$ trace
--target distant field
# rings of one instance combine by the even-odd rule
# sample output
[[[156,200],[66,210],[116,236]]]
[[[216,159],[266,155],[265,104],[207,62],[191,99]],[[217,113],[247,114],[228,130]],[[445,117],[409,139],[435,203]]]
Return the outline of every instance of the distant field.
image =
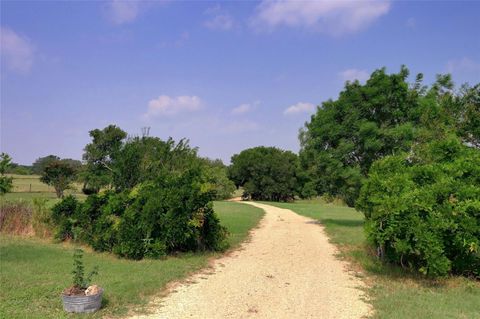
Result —
[[[0,318],[72,318],[63,311],[60,296],[61,291],[70,284],[71,276],[73,245],[67,244],[56,244],[41,240],[0,235],[0,258],[1,262],[0,283]],[[135,261],[120,259],[110,254],[92,252],[86,247],[85,260],[87,271],[94,265],[99,265],[99,275],[94,281],[105,288],[105,307],[94,315],[80,317],[83,318],[98,318],[104,316],[125,314],[130,309],[144,306],[151,296],[160,293],[168,282],[183,278],[190,273],[206,266],[210,257],[215,256],[210,253],[182,254],[177,257],[170,257],[164,260],[149,260]],[[215,209],[223,225],[227,227],[230,233],[229,242],[234,247],[246,238],[250,229],[255,226],[263,215],[263,211],[253,206],[230,202],[215,202]]]
[[[4,197],[5,200],[22,200],[31,201],[35,198],[43,198],[50,199],[53,204],[57,199],[54,188],[45,184],[40,181],[40,175],[25,175],[9,174],[9,176],[13,177],[13,189],[11,193],[7,193]],[[74,183],[72,186],[72,189],[66,191],[65,194],[72,194],[77,197],[82,198],[86,197],[81,191],[82,186],[78,183]]]
[[[354,267],[360,267],[366,274],[366,280],[371,286],[369,292],[376,312],[374,317],[384,319],[396,319],[427,318],[443,319],[452,318],[476,319],[480,318],[480,282],[460,277],[453,277],[441,280],[427,280],[419,275],[407,274],[400,268],[386,266],[375,259],[366,247],[366,241],[363,229],[363,214],[352,208],[329,205],[315,200],[313,201],[298,201],[294,203],[267,203],[275,206],[290,209],[297,213],[320,221],[331,239],[340,249],[342,258],[346,258],[353,263]]]

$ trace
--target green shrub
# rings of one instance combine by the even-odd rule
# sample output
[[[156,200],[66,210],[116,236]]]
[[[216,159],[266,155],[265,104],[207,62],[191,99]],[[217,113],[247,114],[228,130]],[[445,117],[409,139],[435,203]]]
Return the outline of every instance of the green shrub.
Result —
[[[480,276],[480,150],[467,147],[455,138],[451,137],[423,146],[417,146],[415,150],[408,154],[387,157],[374,163],[367,180],[362,188],[357,207],[366,214],[366,232],[370,241],[377,246],[378,255],[387,261],[399,264],[406,268],[410,268],[430,276],[442,276],[449,273]]]
[[[162,173],[155,181],[138,185],[130,191],[115,193],[110,191],[99,194],[90,195],[84,203],[79,203],[74,197],[70,196],[54,206],[52,216],[58,227],[57,239],[75,238],[89,244],[97,251],[111,251],[120,256],[133,259],[152,258],[159,258],[176,251],[221,250],[226,248],[226,229],[222,226],[213,210],[212,200],[216,193],[204,180],[204,176],[200,167],[194,167],[181,174]]]
[[[77,208],[81,205],[74,196],[70,195],[64,198],[64,199],[53,206],[52,211],[52,220],[55,224],[57,229],[56,230],[55,238],[60,240],[73,239],[74,237],[74,229],[76,222],[76,214]]]

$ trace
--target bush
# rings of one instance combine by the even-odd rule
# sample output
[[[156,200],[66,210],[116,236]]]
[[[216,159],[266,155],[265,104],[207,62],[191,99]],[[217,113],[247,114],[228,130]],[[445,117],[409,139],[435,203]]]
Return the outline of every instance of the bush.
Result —
[[[475,276],[480,277],[480,151],[463,145],[455,138],[451,137],[441,141],[434,142],[425,146],[418,146],[413,153],[387,157],[374,163],[368,179],[362,188],[357,207],[366,214],[366,230],[369,240],[377,246],[378,255],[387,261],[399,264],[406,268],[410,268],[430,276],[443,276],[449,273]]]
[[[52,220],[55,224],[57,228],[56,231],[55,238],[59,240],[74,239],[74,229],[76,222],[76,214],[77,208],[81,205],[74,196],[70,195],[64,198],[64,199],[53,206],[52,211]]]
[[[176,251],[219,250],[226,248],[226,229],[221,226],[210,202],[216,194],[204,181],[204,177],[200,168],[192,168],[181,174],[164,173],[154,181],[138,185],[131,190],[118,193],[110,192],[89,196],[84,203],[79,203],[74,197],[69,196],[55,206],[52,215],[58,227],[57,238],[61,239],[74,238],[89,244],[97,251],[111,251],[120,256],[133,259],[152,258],[159,258]]]

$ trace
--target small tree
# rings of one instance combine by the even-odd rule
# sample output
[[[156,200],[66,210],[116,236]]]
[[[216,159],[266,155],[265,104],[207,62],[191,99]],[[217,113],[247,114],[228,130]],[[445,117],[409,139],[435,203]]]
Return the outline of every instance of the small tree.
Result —
[[[76,248],[74,252],[74,257],[73,255],[74,260],[73,265],[74,267],[72,272],[73,276],[73,287],[79,289],[86,289],[90,284],[93,277],[98,274],[98,268],[96,265],[93,269],[86,277],[85,274],[85,268],[83,262],[83,249]]]
[[[10,192],[13,187],[13,178],[5,175],[7,171],[11,165],[11,158],[8,154],[4,153],[0,153],[0,195],[3,195],[9,192]]]
[[[70,188],[71,183],[75,180],[76,176],[76,169],[68,162],[62,160],[58,160],[52,162],[46,166],[44,170],[40,179],[44,183],[54,187],[57,197],[62,198],[66,189]]]

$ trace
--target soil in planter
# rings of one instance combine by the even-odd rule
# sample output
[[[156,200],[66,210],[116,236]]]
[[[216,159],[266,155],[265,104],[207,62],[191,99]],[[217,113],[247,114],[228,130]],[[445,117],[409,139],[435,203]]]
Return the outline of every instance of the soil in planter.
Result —
[[[69,296],[85,296],[85,291],[86,289],[75,287],[77,286],[72,286],[68,288],[66,288],[63,292],[63,294]]]

